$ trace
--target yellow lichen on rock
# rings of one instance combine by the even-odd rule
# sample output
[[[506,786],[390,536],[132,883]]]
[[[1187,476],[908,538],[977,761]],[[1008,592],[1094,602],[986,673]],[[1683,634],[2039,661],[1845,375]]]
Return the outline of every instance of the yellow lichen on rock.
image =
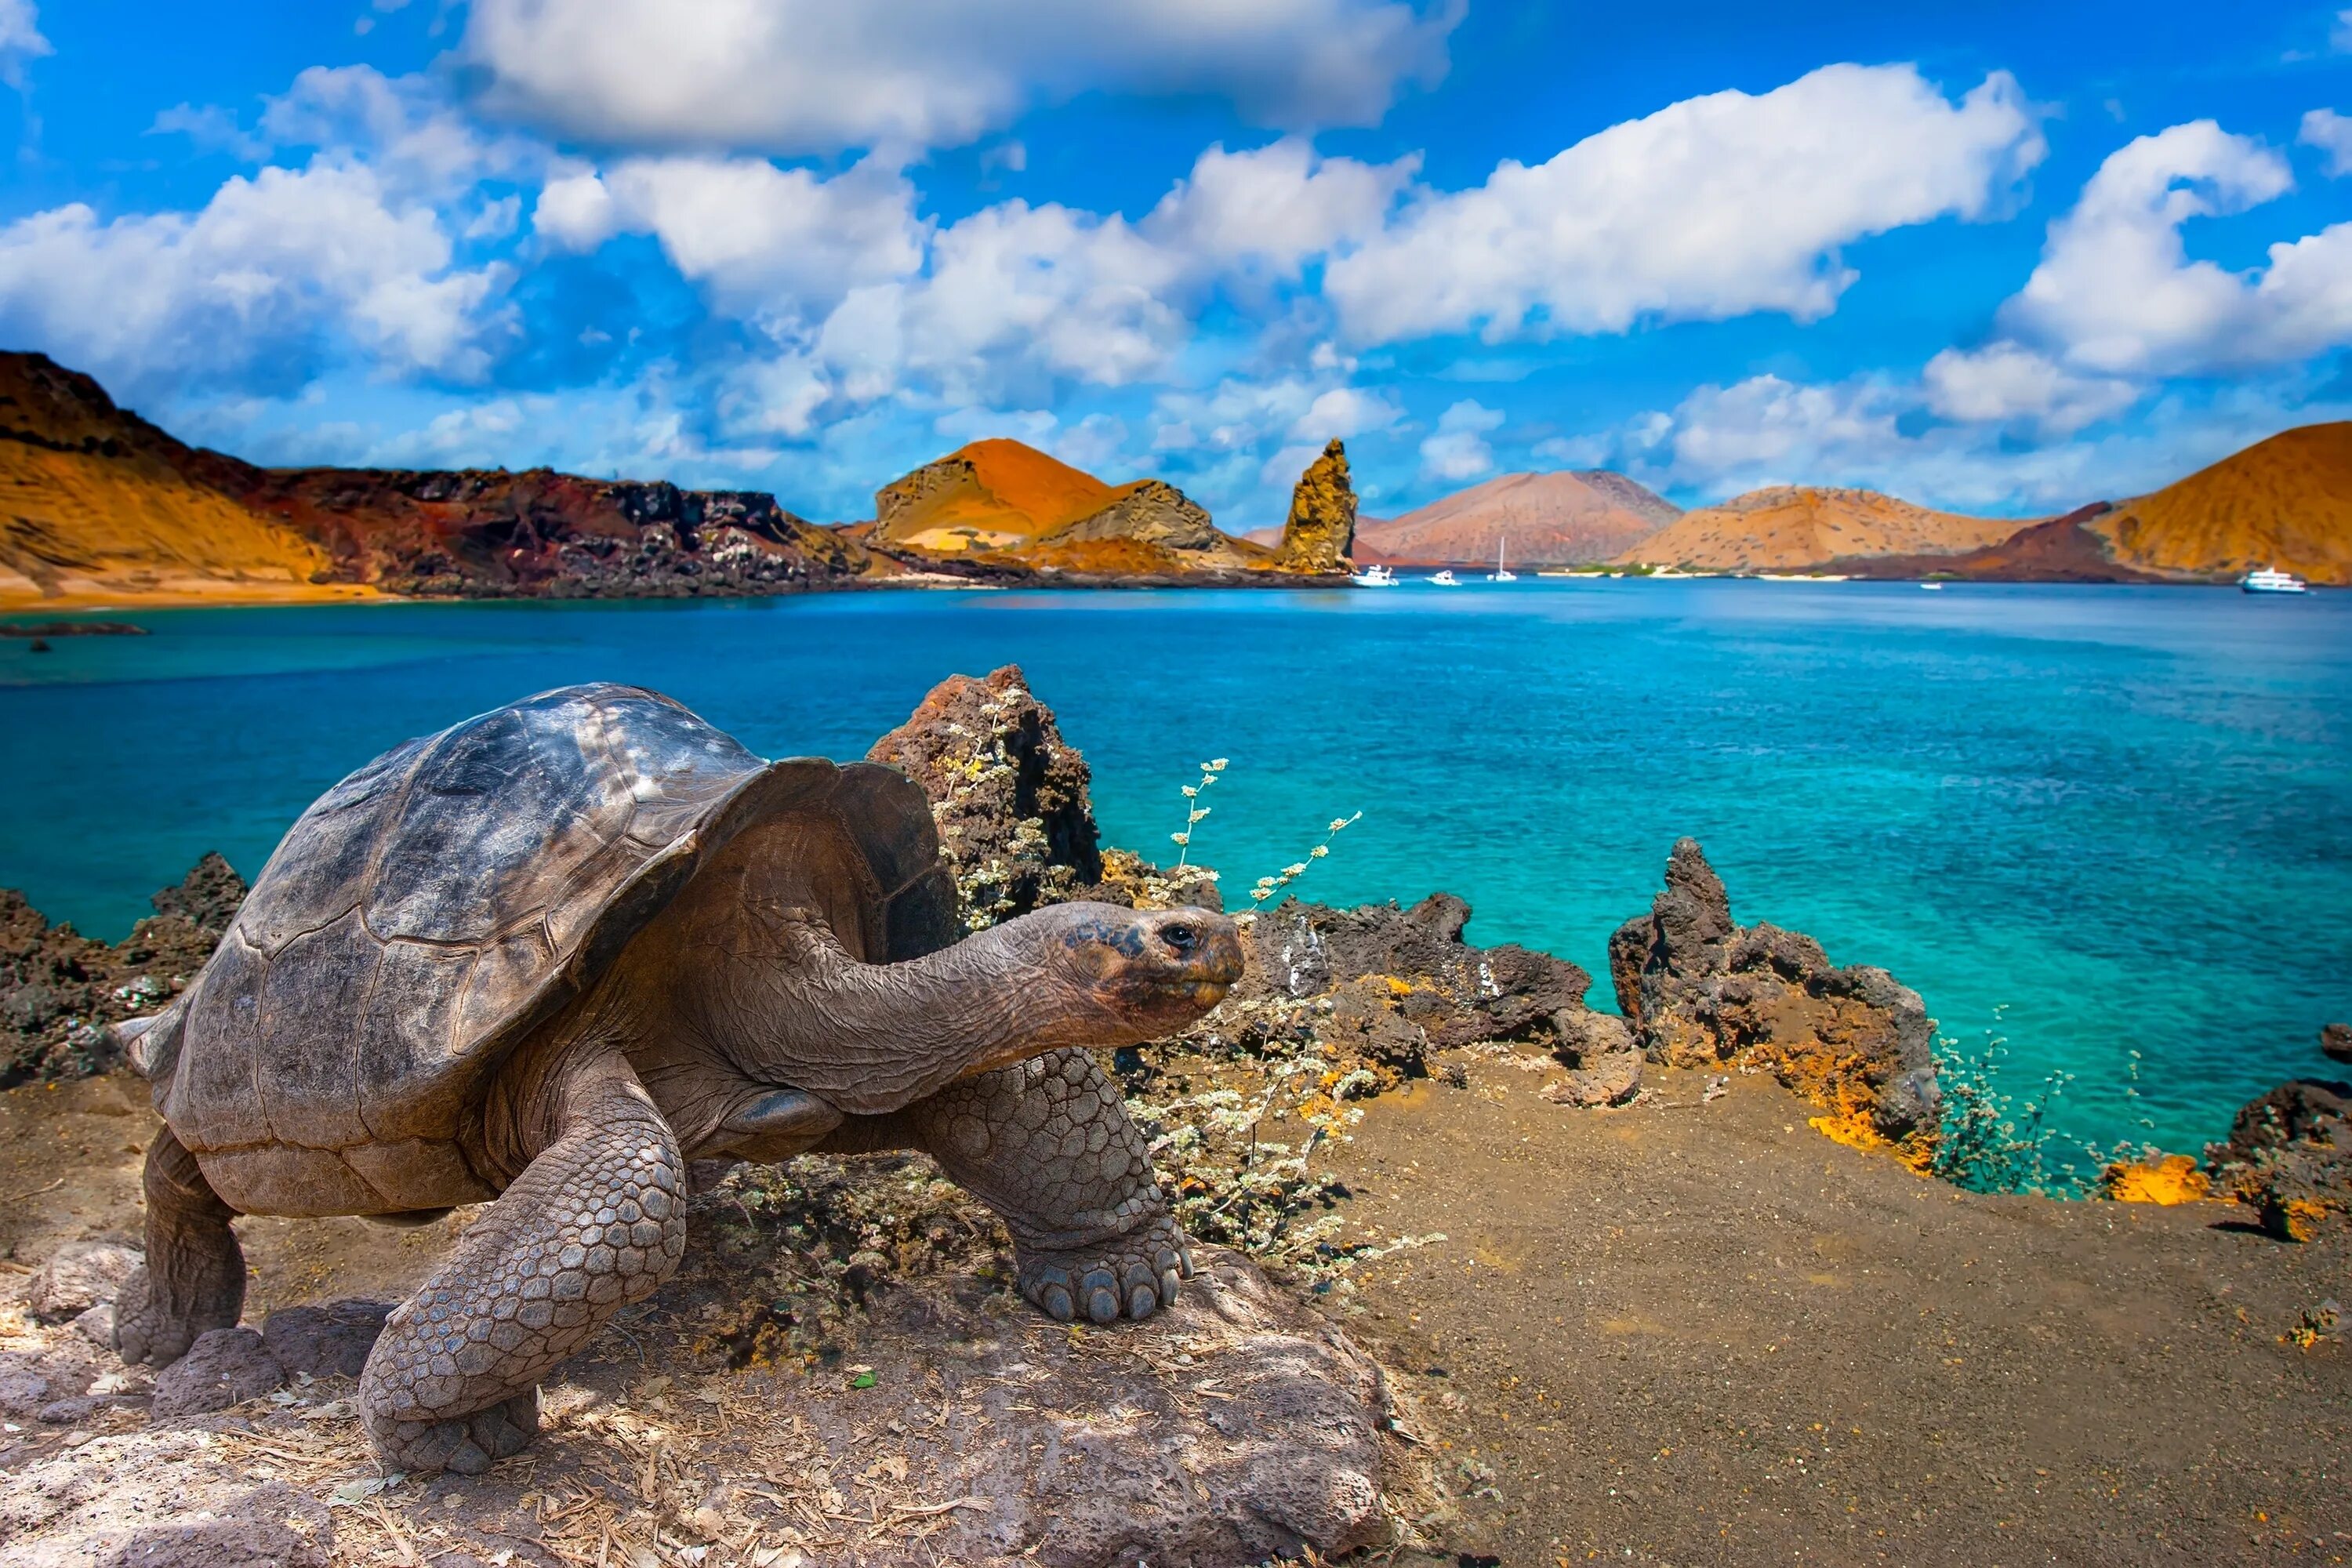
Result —
[[[2103,1171],[2100,1183],[2102,1195],[2116,1202],[2152,1204],[2166,1206],[2206,1200],[2212,1195],[2210,1180],[2190,1155],[2158,1155],[2143,1161],[2110,1163]]]
[[[1276,564],[1287,570],[1306,572],[1337,572],[1349,566],[1357,521],[1357,504],[1342,441],[1329,440],[1322,454],[1309,465],[1296,486],[1276,560]]]

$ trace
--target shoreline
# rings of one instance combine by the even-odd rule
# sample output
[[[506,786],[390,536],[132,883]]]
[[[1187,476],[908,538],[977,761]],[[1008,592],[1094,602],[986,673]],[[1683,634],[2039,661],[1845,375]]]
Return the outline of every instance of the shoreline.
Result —
[[[48,597],[0,594],[0,617],[55,613],[136,613],[146,610],[305,608],[335,605],[520,604],[577,606],[663,603],[744,602],[853,593],[1129,592],[1232,590],[1303,592],[1352,589],[1349,578],[1255,574],[1198,579],[1160,576],[1118,578],[1050,572],[1030,574],[1008,573],[995,578],[944,573],[797,586],[772,593],[667,594],[569,595],[536,594],[399,595],[358,584],[305,592],[169,590],[151,593],[75,592]],[[2111,582],[2074,579],[1980,579],[1749,572],[1702,573],[1633,573],[1551,569],[1525,574],[1549,582],[1743,582],[1890,586],[1932,583],[1946,586],[2205,589],[2239,593],[2237,582],[2185,580]],[[2308,595],[2331,595],[2345,584],[2312,584]]]

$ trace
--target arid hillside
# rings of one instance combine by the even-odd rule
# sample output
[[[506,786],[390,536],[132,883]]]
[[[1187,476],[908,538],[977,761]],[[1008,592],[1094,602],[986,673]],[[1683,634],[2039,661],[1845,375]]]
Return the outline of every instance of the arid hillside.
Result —
[[[0,604],[41,603],[61,606],[131,593],[151,599],[313,599],[351,596],[366,590],[317,580],[331,575],[329,554],[296,531],[257,514],[235,497],[192,474],[192,450],[138,416],[116,406],[97,382],[36,354],[0,354]]]
[[[2273,564],[2317,583],[2352,585],[2352,421],[2296,427],[2267,439],[2153,493],[2122,504],[2089,527],[2111,542],[2119,561],[2164,574],[2229,577]]]
[[[688,491],[671,484],[596,480],[544,470],[269,469],[185,444],[112,401],[96,381],[37,354],[0,353],[0,605],[345,599],[380,595],[569,597],[765,594],[845,583],[899,570],[837,532],[795,516],[761,491]]]
[[[1695,510],[1616,557],[1620,563],[1712,571],[1786,571],[1819,567],[1842,558],[1955,554],[1995,544],[2025,526],[2015,520],[1987,519],[1933,510],[1872,490],[1789,486],[1752,491],[1718,505]]]
[[[1510,564],[1532,566],[1584,564],[1612,560],[1680,518],[1680,510],[1624,476],[1603,470],[1500,475],[1394,519],[1362,524],[1357,536],[1383,560],[1426,564],[1492,564],[1501,545]]]

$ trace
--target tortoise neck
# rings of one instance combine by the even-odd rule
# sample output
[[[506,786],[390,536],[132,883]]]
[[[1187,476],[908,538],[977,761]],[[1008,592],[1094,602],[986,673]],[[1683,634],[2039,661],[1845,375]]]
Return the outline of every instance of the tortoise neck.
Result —
[[[818,921],[785,914],[762,922],[761,941],[748,943],[698,985],[709,1038],[754,1080],[804,1089],[850,1114],[883,1114],[929,1096],[959,1079],[1066,1045],[1087,1043],[1104,1035],[1106,1013],[1081,990],[1057,981],[1048,963],[1050,943],[1034,918],[990,928],[936,953],[895,963],[860,963]]]

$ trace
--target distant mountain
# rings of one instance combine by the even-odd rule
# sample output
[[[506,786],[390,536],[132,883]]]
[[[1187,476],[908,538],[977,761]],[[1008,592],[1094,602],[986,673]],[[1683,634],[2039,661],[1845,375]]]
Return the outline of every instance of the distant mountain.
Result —
[[[1167,482],[1150,478],[1114,486],[1014,439],[994,438],[972,442],[893,481],[876,493],[876,521],[862,537],[911,564],[953,564],[1121,576],[1175,576],[1276,570],[1274,550],[1218,531],[1208,511]]]
[[[1756,490],[1715,506],[1694,510],[1616,557],[1620,563],[1685,567],[1706,571],[1782,571],[1818,567],[1841,558],[1949,555],[1992,545],[2016,533],[2025,525],[2014,520],[1986,519],[1933,510],[1872,490],[1789,486]]]
[[[2352,585],[2352,421],[2291,428],[2153,493],[2121,504],[2089,526],[2111,543],[2117,560],[2152,573],[2204,577],[2235,577],[2252,569],[2273,564],[2318,583]]]
[[[185,444],[115,404],[95,380],[37,354],[0,353],[0,605],[148,598],[217,602],[362,597],[374,593],[467,596],[580,597],[772,594],[898,571],[840,533],[793,515],[763,492],[692,492],[667,483],[605,481],[543,470],[268,469]]]
[[[1509,563],[1531,566],[1588,564],[1611,560],[1680,518],[1680,510],[1624,476],[1597,469],[1502,475],[1393,519],[1359,523],[1358,541],[1383,559],[1416,564],[1480,564],[1496,561],[1498,543],[1506,547]]]
[[[1903,579],[1945,576],[1978,581],[2110,583],[2165,581],[2163,577],[2117,561],[2111,542],[2096,531],[2096,524],[2114,510],[2109,503],[2097,501],[2060,517],[2030,524],[1994,544],[1957,554],[1889,555],[1843,558],[1826,563],[1835,571],[1865,577]]]

